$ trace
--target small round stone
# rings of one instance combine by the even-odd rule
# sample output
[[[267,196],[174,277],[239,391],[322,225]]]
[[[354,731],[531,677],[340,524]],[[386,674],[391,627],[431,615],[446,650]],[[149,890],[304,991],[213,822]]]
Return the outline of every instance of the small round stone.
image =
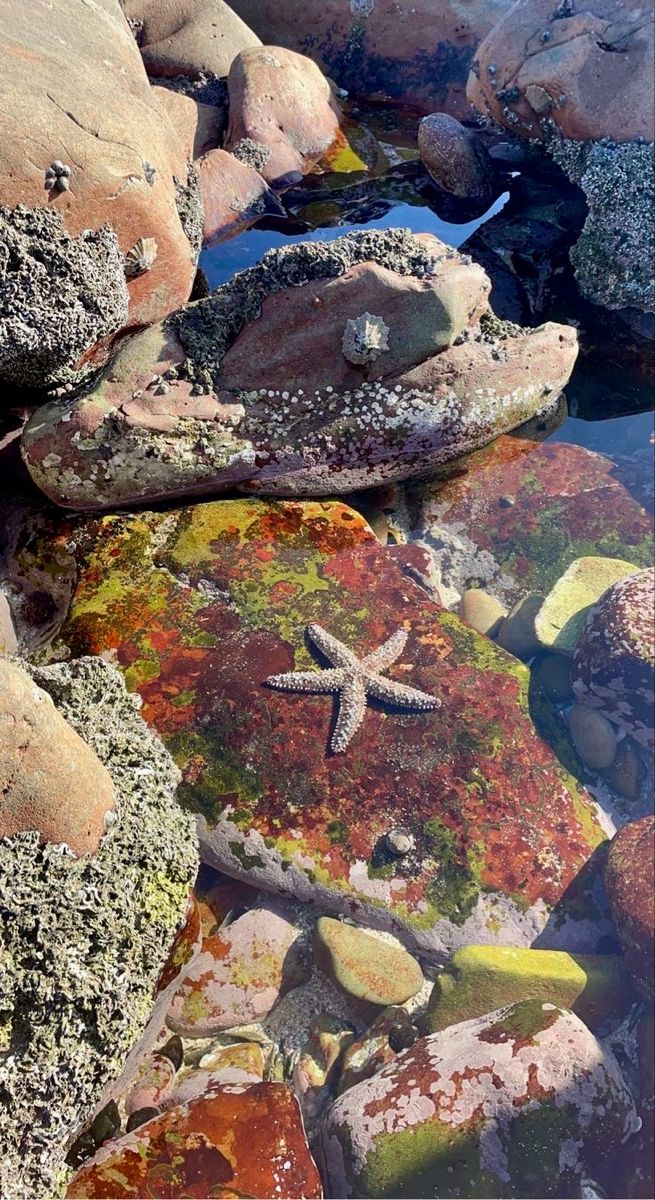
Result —
[[[613,763],[616,756],[617,747],[615,730],[609,721],[598,711],[581,704],[577,704],[572,707],[569,719],[569,726],[572,739],[576,749],[587,766],[593,769],[605,769]]]
[[[385,841],[388,849],[395,855],[400,857],[406,855],[413,849],[415,844],[413,836],[406,828],[400,827],[395,827],[386,834]]]
[[[544,598],[536,594],[530,593],[515,605],[500,626],[496,639],[499,645],[518,658],[526,660],[532,657],[541,647],[535,632],[535,618],[540,609]]]
[[[329,917],[320,917],[314,929],[314,951],[317,963],[324,972],[341,990],[358,999],[383,1007],[402,1004],[416,994],[423,985],[423,973],[418,963],[402,946],[384,941],[363,929]]]
[[[506,615],[506,610],[498,600],[482,589],[472,588],[463,591],[459,605],[459,617],[474,629],[488,637],[494,637],[498,631],[501,623]]]

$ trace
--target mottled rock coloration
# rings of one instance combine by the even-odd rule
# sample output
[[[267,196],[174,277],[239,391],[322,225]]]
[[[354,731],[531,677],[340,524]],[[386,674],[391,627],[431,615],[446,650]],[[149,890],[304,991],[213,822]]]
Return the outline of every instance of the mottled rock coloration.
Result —
[[[298,930],[271,906],[254,908],[203,940],[201,951],[174,998],[167,1019],[170,1028],[185,1037],[206,1037],[232,1027],[252,1023],[267,1015],[284,993],[303,980],[303,964],[297,946]]]
[[[581,897],[594,875],[593,864],[579,875],[603,835],[588,797],[560,767],[528,716],[528,670],[434,602],[420,581],[430,569],[426,553],[418,547],[381,547],[358,514],[338,503],[240,501],[213,502],[165,512],[106,517],[79,523],[77,581],[70,612],[55,647],[57,653],[110,652],[184,773],[179,801],[197,815],[203,858],[228,874],[347,913],[365,925],[382,926],[441,956],[465,942],[498,941],[527,945],[540,933],[545,944],[595,950],[600,918],[591,894],[580,918]],[[269,675],[313,666],[304,631],[312,622],[336,629],[359,654],[377,645],[399,627],[408,631],[406,648],[387,674],[441,699],[439,710],[417,713],[368,706],[365,724],[342,755],[328,754],[332,704],[329,696],[280,693],[264,685]],[[411,852],[399,856],[388,847],[387,836],[402,827],[414,838]]]
[[[0,838],[35,830],[43,842],[68,846],[76,856],[95,853],[114,813],[115,790],[110,773],[95,753],[56,709],[51,699],[18,664],[0,656]]]
[[[320,1200],[322,1190],[318,1172],[307,1145],[297,1100],[289,1088],[276,1082],[216,1087],[207,1094],[169,1111],[117,1141],[108,1144],[74,1176],[67,1191],[68,1200],[111,1196],[119,1200],[146,1196],[165,1196],[172,1200],[205,1200],[209,1195],[266,1200],[278,1196],[296,1200]]]
[[[317,921],[314,933],[315,956],[319,965],[337,985],[351,997],[384,1007],[403,1004],[418,992],[424,981],[420,965],[402,947],[384,942],[364,930],[329,917],[322,917]]]
[[[228,73],[229,119],[225,148],[232,151],[244,141],[262,149],[266,157],[261,167],[261,175],[274,187],[283,188],[298,181],[338,143],[346,141],[340,133],[340,110],[332,85],[311,59],[276,45],[250,48],[236,56]]]
[[[194,276],[194,257],[176,206],[176,185],[187,187],[187,165],[181,143],[153,96],[139,53],[118,0],[88,5],[82,22],[76,0],[61,0],[46,9],[41,0],[2,0],[0,15],[4,67],[0,87],[1,196],[5,208],[0,229],[0,259],[7,272],[0,308],[0,375],[18,385],[42,386],[65,381],[71,371],[106,359],[110,338],[123,327],[138,327],[160,319],[188,299]],[[150,270],[126,281],[120,261],[142,236],[157,241],[157,257]],[[66,159],[61,165],[70,169],[67,188],[45,190],[46,172],[51,163]],[[43,242],[47,245],[48,270],[43,270]],[[16,240],[20,231],[20,254],[16,255]]]
[[[204,216],[203,237],[205,245],[212,245],[235,236],[264,216],[280,216],[284,211],[276,197],[258,172],[222,149],[213,149],[198,160],[198,167]]]
[[[504,946],[469,945],[455,952],[444,971],[437,976],[428,1009],[427,1024],[430,1031],[435,1032],[508,1005],[527,1000],[549,1002],[571,1010],[597,1034],[610,1021],[624,1018],[636,999],[625,964],[619,955],[573,955],[560,951],[535,950]]]
[[[625,578],[636,573],[638,569],[634,563],[622,559],[593,556],[586,556],[574,560],[548,593],[535,617],[535,632],[540,643],[547,648],[564,653],[573,654],[592,608],[612,585]]]
[[[533,591],[545,596],[574,560],[589,555],[626,559],[639,567],[650,564],[653,554],[652,519],[617,478],[614,464],[607,458],[577,446],[554,442],[540,443],[515,437],[502,437],[461,464],[468,469],[453,478],[408,488],[411,534],[425,540],[437,558],[444,583],[462,593],[472,578],[510,603]]]
[[[288,246],[268,252],[261,262],[178,314],[175,321],[145,331],[119,350],[104,376],[86,396],[52,402],[37,410],[23,433],[23,454],[36,483],[57,503],[78,508],[102,508],[179,495],[215,492],[234,487],[285,495],[335,494],[416,475],[471,450],[553,405],[573,366],[577,352],[576,334],[571,328],[550,323],[530,331],[502,324],[485,312],[488,283],[482,270],[430,235],[413,235],[406,230],[361,231],[330,242]],[[357,319],[364,310],[381,317],[389,328],[388,351],[358,367],[343,357],[342,344],[347,319]],[[407,303],[415,325],[402,316]]]
[[[375,1075],[343,1093],[328,1112],[321,1128],[320,1156],[333,1197],[458,1197],[469,1195],[524,1198],[575,1195],[582,1175],[610,1163],[637,1124],[633,1101],[616,1062],[575,1015],[550,1004],[534,1000],[502,1009],[421,1039]]]
[[[591,611],[577,644],[572,666],[572,689],[577,700],[599,711],[611,722],[646,747],[652,746],[655,735],[655,576],[653,568],[648,568],[626,578],[610,587]]]
[[[122,0],[124,12],[136,30],[138,43],[148,74],[154,77],[175,77],[183,75],[194,80],[203,74],[226,76],[236,55],[242,51],[260,44],[258,38],[224,0]]]
[[[614,921],[628,964],[639,989],[646,998],[653,1000],[655,972],[655,874],[653,854],[653,842],[655,834],[655,818],[648,816],[627,825],[615,836],[610,846],[605,875],[605,880]]]
[[[465,95],[466,77],[476,46],[511,5],[511,0],[471,0],[464,6],[456,0],[353,0],[349,3],[327,4],[320,0],[235,0],[233,8],[264,41],[287,46],[310,56],[351,95],[373,99],[385,98],[412,105],[427,113],[442,109],[464,120],[471,116]]]
[[[198,866],[191,823],[174,801],[179,772],[161,744],[140,718],[137,698],[127,695],[121,676],[108,664],[93,658],[32,670],[37,684],[48,691],[60,712],[99,757],[111,775],[116,794],[115,821],[95,853],[79,859],[57,846],[40,844],[36,833],[19,833],[0,841],[0,961],[0,1090],[6,1101],[0,1108],[0,1184],[4,1195],[60,1196],[66,1178],[65,1155],[74,1135],[111,1096],[111,1089],[144,1031],[152,1033],[153,1006],[162,968],[172,970],[171,985],[177,986],[177,972],[168,957],[170,945],[185,917],[190,886]]]
[[[477,135],[447,113],[434,113],[422,119],[418,131],[418,146],[422,162],[436,183],[446,191],[460,197],[474,199],[491,203],[499,189],[493,161]]]

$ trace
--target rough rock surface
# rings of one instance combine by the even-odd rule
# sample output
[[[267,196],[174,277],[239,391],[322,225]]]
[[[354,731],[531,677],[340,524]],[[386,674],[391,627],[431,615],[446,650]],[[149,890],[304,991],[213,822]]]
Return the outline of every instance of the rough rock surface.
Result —
[[[297,948],[298,930],[273,906],[261,906],[249,910],[230,924],[204,939],[200,953],[173,1000],[167,1019],[170,1029],[186,1037],[207,1037],[233,1027],[257,1021],[268,1014],[282,996],[302,980],[302,963]]]
[[[0,321],[11,319],[10,339],[19,337],[28,352],[30,340],[40,351],[43,327],[50,343],[58,330],[62,340],[60,352],[46,344],[52,361],[45,376],[35,380],[35,365],[27,365],[28,377],[23,381],[17,367],[11,373],[12,382],[44,385],[76,365],[81,356],[106,354],[106,338],[125,324],[125,280],[118,275],[114,234],[123,257],[140,238],[154,238],[158,253],[152,269],[127,281],[129,300],[128,326],[137,326],[159,320],[187,300],[195,274],[192,253],[176,209],[174,179],[186,185],[187,165],[177,136],[154,99],[136,45],[117,0],[86,5],[82,22],[76,0],[59,0],[53,7],[43,0],[1,1],[0,22],[4,68],[0,88],[1,195],[7,210],[22,206],[33,211],[33,234],[45,240],[52,274],[45,277],[34,250],[23,251],[22,270],[30,269],[30,305],[22,301],[26,328],[17,331],[12,304],[16,263],[7,257],[15,236],[0,230],[0,262],[5,274]],[[57,159],[71,170],[68,190],[44,189],[47,168]],[[68,240],[62,242],[54,214],[61,216]],[[78,286],[77,305],[71,292]]]
[[[448,113],[433,113],[422,119],[418,131],[418,146],[422,162],[436,183],[445,190],[457,196],[491,202],[498,189],[493,162],[477,136]]]
[[[179,773],[158,739],[141,721],[136,698],[129,696],[115,668],[93,658],[71,664],[32,669],[36,683],[50,692],[61,713],[97,753],[110,772],[116,791],[116,819],[96,854],[79,859],[55,846],[41,845],[35,833],[20,833],[0,843],[0,958],[4,966],[0,976],[0,1090],[7,1099],[0,1112],[0,1174],[3,1193],[37,1197],[59,1195],[65,1178],[64,1156],[73,1133],[92,1114],[107,1085],[120,1074],[126,1057],[150,1019],[155,988],[174,936],[184,917],[197,860],[190,822],[173,801]]]
[[[198,166],[204,215],[203,240],[206,245],[211,245],[235,236],[264,216],[280,215],[284,211],[276,197],[258,171],[242,162],[233,155],[222,149],[214,149],[199,159]]]
[[[321,1131],[320,1153],[332,1195],[340,1197],[412,1196],[449,1198],[470,1194],[527,1198],[576,1194],[582,1176],[610,1163],[637,1124],[633,1102],[615,1058],[602,1047],[576,1016],[551,1004],[528,1000],[419,1040],[377,1074],[345,1092],[328,1112]]]
[[[572,689],[577,700],[602,712],[607,719],[644,746],[652,746],[655,736],[655,643],[654,624],[655,602],[655,572],[650,567],[627,577],[608,589],[589,615],[575,652],[572,670]]]
[[[262,148],[268,154],[260,172],[271,186],[284,187],[297,181],[340,140],[340,110],[331,85],[311,59],[278,46],[263,46],[243,51],[233,61],[228,75],[229,121],[225,148],[233,151],[244,139]]]
[[[47,693],[38,687],[23,668],[7,659],[0,659],[0,838],[35,830],[42,841],[57,845],[65,843],[77,856],[96,853],[105,828],[113,818],[115,791],[110,773],[94,752],[57,710]]]
[[[471,116],[465,95],[466,77],[476,46],[511,5],[512,0],[470,0],[464,5],[457,0],[353,0],[349,3],[327,3],[318,0],[234,0],[233,8],[265,42],[283,45],[311,56],[350,95],[374,99],[387,98],[412,105],[427,113],[442,109],[464,120]]]
[[[645,997],[652,1001],[655,987],[655,876],[653,856],[653,840],[655,833],[655,818],[648,816],[627,825],[616,835],[610,846],[605,875],[605,880],[615,925],[629,966],[640,990]]]
[[[320,1200],[322,1190],[319,1175],[306,1141],[297,1099],[289,1088],[279,1082],[215,1087],[207,1094],[169,1111],[119,1140],[111,1142],[77,1173],[67,1191],[68,1200],[91,1200],[109,1195],[118,1200],[154,1195],[205,1200],[209,1195],[244,1196],[259,1200],[280,1196],[293,1200]]]
[[[146,705],[144,709],[183,770],[180,803],[197,814],[203,858],[230,875],[346,913],[366,925],[381,926],[441,957],[465,942],[539,943],[594,952],[604,923],[592,894],[595,864],[585,865],[603,836],[589,798],[561,768],[528,716],[528,670],[433,602],[421,583],[430,566],[420,547],[381,547],[358,515],[339,503],[219,501],[166,512],[104,517],[77,529],[78,577],[70,612],[56,644],[57,653],[110,652]],[[318,668],[306,645],[305,630],[312,621],[334,631],[358,653],[379,645],[398,627],[409,631],[407,647],[388,675],[441,699],[437,712],[411,713],[371,705],[346,754],[327,754],[333,704],[328,696],[274,692],[263,684],[272,673]],[[398,827],[408,828],[416,845],[400,859],[386,851],[386,834]]]
[[[412,536],[425,541],[437,559],[443,583],[457,595],[472,585],[486,587],[505,602],[513,602],[530,592],[546,594],[574,560],[590,554],[629,560],[642,567],[653,561],[652,521],[647,513],[620,482],[612,461],[578,446],[552,442],[540,443],[516,437],[503,437],[466,460],[467,472],[443,481],[415,485],[407,488],[408,523]]]
[[[415,236],[404,230],[357,232],[334,241],[276,249],[202,301],[181,311],[173,322],[145,331],[118,352],[104,377],[85,398],[52,402],[37,411],[24,432],[23,451],[34,480],[55,502],[79,508],[114,506],[148,499],[223,490],[238,483],[250,490],[306,495],[342,492],[427,472],[433,466],[463,454],[551,406],[569,376],[577,351],[576,335],[570,327],[549,324],[527,331],[504,325],[487,314],[449,348],[433,354],[434,347],[453,338],[453,329],[481,313],[484,273],[430,235]],[[279,362],[277,386],[251,386],[267,375],[260,360],[251,363],[262,309],[272,305],[277,321],[264,321],[263,332],[276,347],[290,337],[285,302],[292,289],[310,299],[321,280],[340,284],[349,271],[364,264],[385,305],[410,292],[423,307],[425,326],[413,335],[415,366],[408,365],[394,330],[406,331],[400,304],[389,318],[389,374],[385,374],[385,354],[357,369],[342,356],[345,318],[330,317],[336,388],[329,374],[318,389],[313,367],[297,338],[290,339],[290,379]],[[331,341],[319,323],[308,339],[327,364]],[[239,343],[250,346],[251,354],[240,356]],[[364,287],[357,273],[348,286]],[[337,381],[354,380],[344,389]]]
[[[154,77],[175,77],[182,75],[195,79],[205,73],[221,77],[227,76],[235,56],[243,50],[260,45],[259,39],[224,0],[122,0],[125,14],[137,30],[139,46],[148,74]]]

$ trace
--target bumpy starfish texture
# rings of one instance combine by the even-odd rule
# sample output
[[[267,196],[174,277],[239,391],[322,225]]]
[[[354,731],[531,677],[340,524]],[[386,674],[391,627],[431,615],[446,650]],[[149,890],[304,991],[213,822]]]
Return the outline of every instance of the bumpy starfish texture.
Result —
[[[438,708],[442,701],[419,690],[382,677],[381,672],[391,666],[401,654],[407,641],[407,631],[400,629],[375,650],[360,660],[348,647],[317,624],[310,624],[307,629],[308,636],[333,665],[321,672],[291,672],[270,677],[264,682],[269,686],[280,689],[316,694],[334,692],[339,692],[339,715],[330,743],[332,753],[340,753],[345,750],[364,719],[367,695],[393,705],[423,711]]]

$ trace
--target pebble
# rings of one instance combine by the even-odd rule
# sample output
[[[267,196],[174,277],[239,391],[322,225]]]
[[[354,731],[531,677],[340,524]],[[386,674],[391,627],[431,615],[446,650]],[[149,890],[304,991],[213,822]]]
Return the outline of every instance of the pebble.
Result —
[[[496,641],[503,648],[516,657],[525,660],[534,656],[541,647],[535,631],[535,618],[543,603],[543,597],[535,593],[530,593],[513,606],[506,618],[501,624],[497,634]]]
[[[384,942],[364,930],[329,917],[321,917],[316,924],[314,932],[314,947],[316,960],[323,971],[344,991],[355,998],[383,1007],[404,1003],[418,992],[423,984],[423,975],[420,966],[403,947]]]
[[[581,704],[575,704],[571,710],[569,717],[569,726],[572,739],[576,749],[587,766],[596,770],[607,768],[614,762],[617,751],[616,733],[611,723],[600,712]]]
[[[480,633],[489,637],[495,637],[499,630],[503,620],[507,615],[507,611],[497,599],[482,589],[472,588],[464,591],[459,604],[459,615],[462,620]]]

